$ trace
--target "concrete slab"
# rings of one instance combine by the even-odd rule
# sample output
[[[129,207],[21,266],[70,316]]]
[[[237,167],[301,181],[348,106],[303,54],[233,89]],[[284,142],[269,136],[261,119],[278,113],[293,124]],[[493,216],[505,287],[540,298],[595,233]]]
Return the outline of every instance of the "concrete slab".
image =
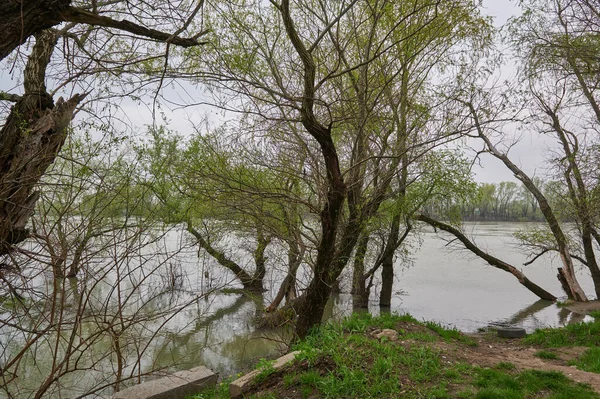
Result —
[[[218,380],[218,375],[206,367],[201,366],[189,370],[181,371],[165,377],[145,382],[125,389],[113,395],[112,399],[180,399],[199,392],[200,390],[214,386]]]
[[[256,376],[260,374],[262,370],[255,370],[251,372],[230,383],[229,388],[230,397],[235,398],[241,396],[245,392],[249,390]],[[293,361],[300,351],[296,351],[287,354],[275,360],[273,364],[273,368],[277,371],[281,369]]]

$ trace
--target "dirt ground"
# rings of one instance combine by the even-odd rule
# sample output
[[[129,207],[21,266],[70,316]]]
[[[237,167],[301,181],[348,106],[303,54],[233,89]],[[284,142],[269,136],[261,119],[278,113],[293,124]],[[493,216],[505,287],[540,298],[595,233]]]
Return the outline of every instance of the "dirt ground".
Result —
[[[463,347],[458,348],[454,345],[450,345],[443,342],[437,343],[443,351],[447,351],[455,356],[472,364],[482,366],[492,366],[502,362],[508,362],[514,364],[518,370],[530,369],[561,372],[575,381],[590,384],[595,391],[600,393],[600,374],[578,370],[573,366],[569,366],[568,362],[576,358],[588,348],[582,347],[576,347],[558,348],[551,350],[561,358],[556,360],[538,358],[533,355],[541,349],[522,344],[521,340],[513,340],[497,338],[486,334],[470,334],[470,336],[477,340],[479,345],[475,347]]]
[[[600,311],[600,301],[594,300],[595,301],[583,302],[577,302],[571,303],[566,305],[565,308],[575,313],[587,314],[593,311]]]

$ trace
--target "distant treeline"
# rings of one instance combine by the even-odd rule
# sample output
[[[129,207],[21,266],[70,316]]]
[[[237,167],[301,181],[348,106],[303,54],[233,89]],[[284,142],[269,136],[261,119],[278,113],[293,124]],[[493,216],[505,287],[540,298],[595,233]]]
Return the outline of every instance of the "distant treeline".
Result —
[[[440,199],[426,205],[424,210],[429,214],[444,219],[461,219],[467,221],[545,221],[533,196],[522,184],[511,182],[502,182],[500,183],[480,183],[475,194],[462,201]],[[556,198],[555,183],[545,183],[540,179],[536,178],[536,184],[544,188],[545,193],[549,199]]]

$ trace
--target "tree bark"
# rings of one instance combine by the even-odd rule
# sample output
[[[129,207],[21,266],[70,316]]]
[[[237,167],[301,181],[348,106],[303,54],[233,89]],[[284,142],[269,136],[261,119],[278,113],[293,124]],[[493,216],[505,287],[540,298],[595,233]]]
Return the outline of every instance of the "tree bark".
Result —
[[[24,43],[28,38],[62,22],[61,12],[67,9],[70,5],[72,0],[2,0],[0,3],[0,14],[2,18],[0,25],[0,61],[6,57],[20,45]]]
[[[424,222],[435,228],[445,231],[453,235],[461,241],[465,247],[494,267],[512,274],[525,287],[541,299],[555,301],[556,297],[527,278],[523,273],[513,266],[481,250],[473,243],[461,232],[456,228],[435,220],[423,214],[416,215],[416,220]]]
[[[205,44],[197,39],[207,32],[202,32],[190,38],[184,38],[168,33],[148,28],[126,20],[116,20],[80,8],[70,7],[72,0],[1,0],[0,5],[0,15],[3,19],[0,23],[0,61],[6,57],[21,44],[25,43],[30,36],[34,36],[47,29],[64,22],[71,22],[106,27],[129,32],[136,35],[159,41],[171,43],[178,46],[187,47]],[[198,7],[202,6],[202,0]]]
[[[77,94],[66,102],[60,97],[56,104],[46,90],[44,82],[46,69],[56,42],[56,36],[49,30],[36,35],[36,43],[26,65],[24,80],[24,94],[12,108],[4,126],[0,132],[0,256],[9,253],[14,245],[30,236],[26,225],[33,212],[35,203],[40,195],[33,188],[54,159],[64,143],[67,133],[67,128],[73,117],[75,108],[85,96]]]
[[[353,268],[353,281],[352,294],[354,295],[353,306],[356,308],[367,308],[370,294],[370,289],[366,286],[365,267],[365,256],[368,248],[369,236],[368,232],[363,232],[358,241],[354,257]]]
[[[390,230],[385,248],[381,256],[382,278],[382,287],[380,293],[380,307],[390,307],[393,290],[394,273],[393,264],[394,255],[398,246],[400,223],[400,215],[398,214],[393,217],[390,227]],[[407,233],[403,236],[406,237]]]

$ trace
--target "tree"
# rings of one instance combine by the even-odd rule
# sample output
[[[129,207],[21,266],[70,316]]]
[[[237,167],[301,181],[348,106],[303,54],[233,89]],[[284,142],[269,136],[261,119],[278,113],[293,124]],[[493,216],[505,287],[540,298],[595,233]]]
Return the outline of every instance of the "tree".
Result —
[[[76,94],[66,101],[61,97],[56,102],[46,86],[47,71],[58,41],[62,39],[68,52],[63,55],[75,73],[58,82],[58,86],[84,80],[86,76],[108,70],[97,47],[113,39],[115,30],[129,32],[152,41],[166,42],[166,58],[168,58],[170,44],[188,47],[202,44],[198,39],[204,31],[189,39],[178,36],[186,30],[202,6],[202,1],[189,11],[187,20],[180,20],[167,14],[168,10],[157,8],[155,18],[139,18],[139,24],[125,20],[117,21],[110,16],[130,11],[128,2],[121,1],[99,4],[95,1],[87,8],[71,7],[71,0],[24,0],[3,2],[0,11],[5,18],[2,23],[3,39],[0,48],[0,60],[7,56],[18,46],[31,36],[35,37],[35,42],[23,71],[23,94],[1,93],[0,100],[14,102],[0,133],[0,255],[7,255],[16,244],[28,237],[29,232],[26,226],[38,197],[34,187],[59,152],[67,134],[67,127],[71,121],[77,108],[89,93]],[[152,24],[164,23],[178,28],[172,35],[141,24],[148,22]],[[129,54],[117,61],[117,68],[141,62]],[[70,22],[59,30],[49,28],[62,22]],[[77,50],[70,51],[67,42],[72,42]],[[88,25],[81,31],[76,29],[79,24]],[[101,66],[97,69],[93,67],[96,62]],[[84,71],[76,71],[81,65]],[[108,48],[111,57],[115,54]],[[103,27],[97,30],[94,26]]]
[[[597,128],[600,123],[600,107],[597,101],[598,66],[596,58],[592,54],[598,49],[598,7],[593,1],[568,1],[558,0],[542,3],[533,0],[524,3],[526,11],[524,16],[513,21],[512,30],[518,37],[522,62],[522,80],[528,87],[527,95],[534,105],[529,119],[540,133],[553,135],[559,143],[555,153],[554,166],[567,190],[572,217],[577,221],[581,246],[585,265],[590,271],[597,296],[600,297],[600,269],[596,258],[594,246],[600,243],[595,224],[598,217],[596,199],[593,193],[597,184],[597,174],[593,159],[598,143]],[[557,248],[562,255],[563,240],[557,237]],[[573,121],[568,115],[574,112],[580,115],[579,120]]]
[[[180,31],[174,34],[165,33],[127,20],[117,20],[105,15],[107,13],[118,11],[118,7],[130,2],[121,0],[104,4],[92,1],[92,5],[85,5],[85,3],[78,7],[72,7],[73,0],[16,0],[3,2],[0,6],[0,15],[3,15],[3,20],[0,26],[2,34],[0,38],[0,61],[9,55],[20,45],[24,43],[32,36],[36,36],[45,30],[65,22],[76,24],[82,24],[105,27],[129,32],[139,36],[144,36],[150,39],[171,43],[181,46],[195,46],[201,44],[198,40],[202,33],[189,38],[179,37]],[[204,1],[200,1],[192,17],[202,6]]]
[[[486,24],[479,18],[471,2],[442,2],[438,1],[399,3],[395,2],[335,2],[305,5],[284,0],[270,3],[244,1],[239,4],[222,3],[206,16],[214,32],[214,46],[207,52],[187,51],[188,55],[196,57],[199,64],[190,66],[201,81],[209,84],[219,106],[229,111],[243,112],[246,126],[260,127],[255,134],[276,141],[281,136],[271,136],[271,131],[289,131],[283,140],[295,141],[296,146],[308,152],[307,162],[300,169],[305,171],[308,192],[312,194],[308,208],[318,217],[318,230],[312,255],[314,276],[305,292],[294,305],[298,314],[297,333],[302,338],[313,325],[319,323],[332,288],[351,256],[359,238],[383,201],[392,193],[391,187],[399,168],[410,166],[401,159],[410,150],[417,156],[438,141],[440,135],[429,136],[419,118],[427,119],[428,108],[408,100],[428,79],[431,63],[416,61],[427,51],[443,53],[446,47],[484,32]],[[432,35],[422,38],[430,47],[423,49],[410,41],[428,28]],[[402,107],[411,111],[398,111],[395,116],[404,120],[405,125],[398,124],[392,110]],[[410,80],[407,70],[412,61],[417,71]],[[451,44],[436,36],[435,32],[442,32]],[[414,129],[414,142],[409,137],[409,129]],[[443,128],[444,135],[453,130]],[[398,65],[399,55],[405,61]],[[402,78],[406,83],[400,90]]]

